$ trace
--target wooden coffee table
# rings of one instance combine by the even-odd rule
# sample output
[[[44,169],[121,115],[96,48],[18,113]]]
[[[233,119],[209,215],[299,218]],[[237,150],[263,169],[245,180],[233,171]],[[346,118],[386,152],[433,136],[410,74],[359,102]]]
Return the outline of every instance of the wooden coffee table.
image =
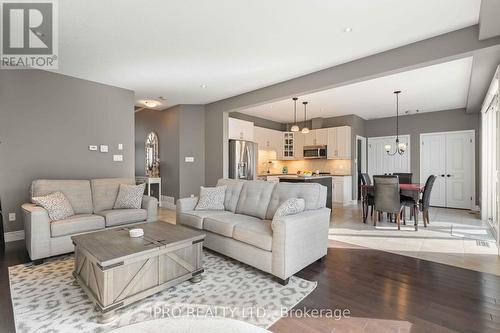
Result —
[[[201,259],[203,242],[206,234],[180,226],[158,221],[104,230],[71,237],[75,247],[75,265],[73,275],[76,281],[96,305],[96,309],[100,312],[99,321],[104,324],[114,319],[116,310],[189,279],[193,282],[200,282],[203,271]],[[143,228],[144,236],[137,238],[129,238],[129,231],[133,228]]]

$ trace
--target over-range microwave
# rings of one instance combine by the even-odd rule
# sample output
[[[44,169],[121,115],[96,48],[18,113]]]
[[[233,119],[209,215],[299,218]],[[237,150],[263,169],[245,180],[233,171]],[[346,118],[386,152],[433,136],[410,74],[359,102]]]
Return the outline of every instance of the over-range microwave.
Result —
[[[327,146],[325,145],[316,145],[312,146],[304,146],[303,155],[304,159],[326,159],[327,157]]]

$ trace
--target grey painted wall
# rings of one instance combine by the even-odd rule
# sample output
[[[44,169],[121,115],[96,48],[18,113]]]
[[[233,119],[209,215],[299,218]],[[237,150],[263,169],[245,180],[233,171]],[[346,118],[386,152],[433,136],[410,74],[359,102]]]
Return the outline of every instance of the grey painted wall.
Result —
[[[476,193],[476,202],[479,203],[480,183],[480,130],[480,114],[476,113],[466,113],[464,109],[442,111],[417,114],[400,117],[399,122],[400,134],[410,134],[411,158],[411,169],[414,174],[414,179],[419,182],[420,176],[420,134],[424,133],[468,130],[475,130],[475,171]],[[395,117],[376,119],[366,121],[366,137],[372,137],[395,135]]]
[[[136,152],[135,169],[137,175],[144,175],[144,146],[147,134],[153,130],[159,135],[160,173],[162,180],[162,194],[176,199],[193,194],[198,194],[200,186],[205,185],[205,117],[204,106],[196,105],[179,105],[162,111],[150,110],[143,110],[135,113],[135,131],[136,137],[135,148]],[[196,158],[193,163],[186,163],[184,158],[187,156]]]
[[[29,188],[32,180],[41,178],[58,179],[86,179],[104,177],[134,177],[134,95],[132,91],[65,76],[45,71],[29,70],[2,70],[0,76],[0,156],[0,198],[2,202],[5,232],[23,229],[20,205],[29,200]],[[89,151],[88,145],[109,144],[109,153]],[[124,162],[112,162],[112,154],[124,154]],[[8,222],[8,212],[16,212],[18,221]],[[124,151],[118,151],[117,146],[121,142],[124,146]]]
[[[180,168],[179,176],[180,182],[179,197],[186,197],[192,194],[198,195],[200,186],[205,185],[205,110],[204,106],[196,105],[181,105],[180,120],[180,133],[179,148]],[[185,162],[185,157],[194,157],[194,162]]]
[[[287,129],[287,125],[282,123],[253,116],[238,112],[231,112],[230,114],[229,112],[229,117],[247,121],[253,122],[255,126],[282,131],[286,131]]]

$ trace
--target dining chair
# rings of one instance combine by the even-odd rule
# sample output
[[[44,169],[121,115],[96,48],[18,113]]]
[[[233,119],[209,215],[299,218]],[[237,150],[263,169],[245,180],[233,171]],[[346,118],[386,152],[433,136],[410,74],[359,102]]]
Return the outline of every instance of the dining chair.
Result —
[[[366,216],[368,215],[368,211],[371,207],[371,211],[370,215],[373,216],[374,199],[374,195],[373,192],[369,192],[368,189],[365,188],[366,193],[364,194],[363,199],[363,222],[366,223],[365,214],[366,211]],[[361,179],[362,185],[368,186],[372,185],[372,182],[370,176],[366,173],[361,173]]]
[[[425,187],[423,192],[422,199],[419,200],[419,209],[422,213],[423,215],[424,227],[426,227],[426,224],[430,224],[429,217],[430,198],[432,191],[432,190],[436,177],[435,175],[430,175],[427,179],[425,185]]]
[[[402,184],[411,184],[412,182],[412,173],[393,173],[393,175],[395,175],[399,177],[399,183]]]
[[[374,206],[375,212],[374,226],[376,226],[377,221],[379,218],[381,213],[393,214],[396,218],[398,230],[400,230],[401,212],[403,207],[401,203],[399,181],[397,176],[391,175],[385,175],[383,176],[374,176]]]

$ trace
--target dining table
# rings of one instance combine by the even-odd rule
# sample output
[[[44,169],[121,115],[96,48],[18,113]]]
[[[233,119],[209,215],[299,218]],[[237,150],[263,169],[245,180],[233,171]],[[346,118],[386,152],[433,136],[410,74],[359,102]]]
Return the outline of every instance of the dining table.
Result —
[[[414,208],[417,208],[418,212],[418,206],[420,195],[424,190],[425,186],[424,184],[416,183],[403,184],[399,184],[400,190],[400,194],[404,196],[412,198],[414,202]],[[363,221],[365,224],[368,216],[368,206],[365,210],[365,204],[367,201],[367,197],[370,193],[374,194],[374,185],[360,185],[361,189],[361,195],[363,211]],[[416,214],[415,219],[415,230],[418,230],[418,214]]]

